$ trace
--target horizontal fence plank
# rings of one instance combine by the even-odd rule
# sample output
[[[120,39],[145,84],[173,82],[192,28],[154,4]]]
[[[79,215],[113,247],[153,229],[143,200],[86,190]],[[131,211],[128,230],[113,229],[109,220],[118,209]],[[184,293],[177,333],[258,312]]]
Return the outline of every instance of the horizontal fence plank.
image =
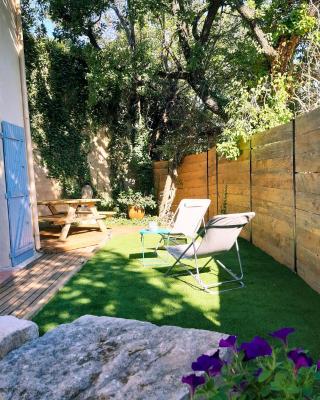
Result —
[[[252,195],[253,203],[255,199],[261,200],[265,200],[273,203],[281,205],[285,205],[293,207],[294,205],[294,195],[292,191],[290,190],[285,190],[277,188],[272,188],[257,186],[252,186]]]
[[[198,169],[207,171],[206,170],[207,168],[207,162],[205,161],[201,161],[197,163],[187,163],[185,160],[178,168],[178,175],[181,173],[188,172],[192,172],[198,170]]]
[[[308,133],[301,135],[296,136],[296,172],[320,172],[320,125],[319,128]]]
[[[296,197],[296,207],[297,209],[306,211],[320,215],[320,195],[318,194],[313,193],[297,192]]]
[[[235,169],[236,170],[239,172],[245,173],[245,172],[249,173],[250,168],[250,164],[249,160],[246,160],[242,161],[238,161],[240,162],[232,161],[228,161],[227,163],[219,164],[218,174],[225,173],[234,173]]]
[[[314,289],[320,292],[320,282],[319,278],[320,272],[320,258],[319,254],[313,252],[307,249],[299,242],[297,244],[297,271],[300,276]]]
[[[280,158],[292,158],[292,139],[283,141],[267,144],[263,146],[252,149],[252,160],[253,162],[261,160]]]
[[[253,227],[253,244],[268,254],[272,256],[275,260],[293,270],[294,264],[294,256],[293,258],[294,246],[293,241],[288,242],[284,245],[280,246],[274,238],[269,234],[262,233]]]
[[[286,172],[279,174],[278,172],[272,173],[274,172],[267,172],[263,174],[261,173],[257,174],[253,172],[252,175],[252,185],[255,186],[259,186],[271,188],[277,188],[281,189],[290,190],[292,191],[293,187],[293,178],[292,173]]]
[[[320,113],[319,109],[316,109],[316,110],[300,116],[296,118],[295,122],[296,136],[297,137],[301,135],[305,135],[305,134],[315,130],[319,130],[320,126]]]
[[[251,144],[252,148],[254,148],[268,144],[273,143],[290,140],[292,139],[292,123],[287,124],[276,127],[264,132],[253,135],[251,140]]]
[[[254,198],[253,200],[252,198],[252,207],[254,211],[258,214],[262,214],[267,215],[272,214],[273,217],[277,219],[283,219],[294,218],[294,208],[286,205],[277,204],[261,199]]]
[[[184,160],[183,161],[187,163],[191,163],[206,162],[207,156],[207,152],[203,152],[201,153],[193,154],[185,156]]]
[[[309,193],[320,194],[320,173],[297,173],[296,176],[296,188],[298,192],[305,192]]]
[[[272,172],[276,172],[280,173],[284,172],[288,172],[292,173],[292,167],[293,165],[291,157],[289,158],[282,158],[270,159],[256,160],[252,161],[252,170],[255,174]]]
[[[252,223],[254,227],[260,231],[270,232],[273,237],[277,237],[280,244],[282,240],[293,239],[294,237],[294,232],[293,217],[291,220],[285,219],[279,219],[275,218],[271,215],[257,214]]]
[[[230,163],[235,163],[244,161],[249,160],[250,156],[250,149],[246,149],[244,150],[240,150],[240,154],[237,160],[229,160],[225,158],[219,158],[219,164],[222,165]]]

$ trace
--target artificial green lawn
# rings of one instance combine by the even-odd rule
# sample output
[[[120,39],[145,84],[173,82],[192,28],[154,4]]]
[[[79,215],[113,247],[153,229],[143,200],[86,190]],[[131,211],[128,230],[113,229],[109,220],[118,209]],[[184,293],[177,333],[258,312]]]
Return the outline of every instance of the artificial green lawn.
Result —
[[[85,314],[104,315],[149,321],[159,325],[173,325],[218,331],[238,335],[241,340],[247,340],[256,335],[266,336],[270,332],[281,327],[288,326],[296,328],[297,332],[291,338],[291,344],[309,349],[316,358],[320,354],[320,296],[304,283],[302,279],[261,251],[244,240],[240,240],[240,248],[245,271],[245,288],[215,295],[210,295],[194,287],[192,278],[188,275],[179,279],[164,277],[165,267],[142,267],[140,260],[140,243],[138,234],[129,234],[114,238],[86,264],[83,268],[45,307],[33,320],[40,326],[42,333],[51,329],[58,324],[69,322]],[[225,264],[236,266],[234,254],[230,253],[220,258]],[[147,247],[151,247],[157,238],[147,236]],[[217,275],[204,272],[204,278],[217,279]],[[213,264],[213,272],[218,270]],[[163,257],[165,252],[161,251]]]

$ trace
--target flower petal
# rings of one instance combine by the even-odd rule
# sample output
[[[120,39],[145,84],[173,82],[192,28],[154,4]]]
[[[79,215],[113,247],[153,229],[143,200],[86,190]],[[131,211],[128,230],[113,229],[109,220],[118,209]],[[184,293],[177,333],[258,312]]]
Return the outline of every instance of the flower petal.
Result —
[[[190,386],[190,390],[193,395],[197,387],[205,383],[205,377],[203,376],[198,376],[194,374],[190,374],[192,375],[184,376],[183,376],[181,380],[182,382],[187,384]]]
[[[193,371],[202,371],[208,373],[209,373],[209,369],[216,366],[217,365],[216,361],[223,363],[221,362],[219,355],[219,350],[212,355],[211,356],[203,354],[194,362],[193,362],[191,367]]]
[[[303,367],[311,367],[313,363],[313,361],[311,357],[310,357],[304,352],[300,349],[294,349],[290,351],[289,351],[287,355],[289,359],[291,359],[293,362],[295,366],[295,369],[296,371]]]
[[[237,337],[232,335],[225,339],[221,339],[219,343],[219,347],[224,348],[235,348],[235,344],[237,339]]]
[[[240,350],[243,350],[245,355],[244,357],[244,361],[248,361],[255,358],[263,356],[270,356],[272,353],[272,349],[268,342],[264,339],[260,337],[256,336],[251,342],[245,343],[244,343],[240,346]]]
[[[296,331],[295,330],[294,328],[287,327],[285,327],[271,333],[270,332],[270,336],[271,336],[278,339],[284,343],[286,346],[287,344],[287,339],[288,335]]]

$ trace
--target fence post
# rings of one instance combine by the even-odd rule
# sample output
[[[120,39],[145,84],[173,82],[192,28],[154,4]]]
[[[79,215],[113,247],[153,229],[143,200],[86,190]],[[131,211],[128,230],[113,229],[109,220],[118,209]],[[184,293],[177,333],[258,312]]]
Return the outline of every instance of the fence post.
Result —
[[[292,169],[293,177],[292,175],[293,183],[293,214],[294,212],[293,219],[293,230],[294,252],[294,272],[297,273],[297,249],[296,228],[296,124],[295,117],[292,121]]]
[[[207,149],[206,154],[206,175],[207,191],[207,197],[209,200],[209,149]],[[209,213],[209,209],[208,207],[207,215],[207,219],[208,221],[210,216]]]
[[[218,158],[217,151],[215,151],[215,156],[216,160],[215,158],[216,169],[215,167],[216,171],[216,214],[219,214],[218,209],[219,203],[218,198],[219,194],[218,183]]]
[[[250,205],[250,210],[251,212],[253,207],[252,204],[253,204],[252,199],[252,141],[250,137],[249,146],[250,146],[249,153],[249,181],[250,189],[249,187]],[[252,224],[252,222],[250,222],[250,223],[250,243],[254,242],[253,241]]]

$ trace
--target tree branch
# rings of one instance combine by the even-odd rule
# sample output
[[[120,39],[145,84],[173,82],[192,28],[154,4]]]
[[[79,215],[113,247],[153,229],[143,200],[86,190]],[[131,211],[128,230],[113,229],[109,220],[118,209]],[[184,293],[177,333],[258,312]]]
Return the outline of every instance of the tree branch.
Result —
[[[209,5],[208,10],[203,26],[200,36],[200,44],[204,44],[208,41],[212,25],[220,7],[224,4],[224,0],[210,0],[210,4]]]
[[[181,5],[179,0],[173,0],[172,3],[172,12],[173,14],[176,18],[177,28],[177,32],[180,44],[184,55],[187,60],[190,58],[191,54],[191,49],[188,40],[188,27],[187,27],[185,22],[181,22],[181,18],[179,18],[179,11],[181,11]]]
[[[264,54],[271,63],[275,59],[278,54],[276,50],[269,42],[265,34],[261,28],[256,20],[255,15],[255,11],[245,4],[241,4],[237,1],[236,7],[242,18],[246,21],[250,28],[258,43],[259,43]]]
[[[119,9],[113,1],[110,6],[112,8],[116,15],[119,21],[121,26],[124,30],[129,44],[132,50],[133,49],[135,48],[135,38],[134,27],[124,18]]]
[[[158,76],[162,78],[177,80],[179,79],[182,80],[188,80],[188,79],[190,75],[188,72],[184,71],[172,71],[174,72],[159,71]]]
[[[198,41],[200,37],[199,35],[198,28],[198,24],[201,18],[208,9],[207,5],[204,6],[197,14],[194,19],[192,23],[192,33],[195,40]]]
[[[86,31],[86,33],[92,46],[96,49],[99,50],[101,50],[101,48],[96,39],[95,34],[94,34],[92,25],[89,25]]]

